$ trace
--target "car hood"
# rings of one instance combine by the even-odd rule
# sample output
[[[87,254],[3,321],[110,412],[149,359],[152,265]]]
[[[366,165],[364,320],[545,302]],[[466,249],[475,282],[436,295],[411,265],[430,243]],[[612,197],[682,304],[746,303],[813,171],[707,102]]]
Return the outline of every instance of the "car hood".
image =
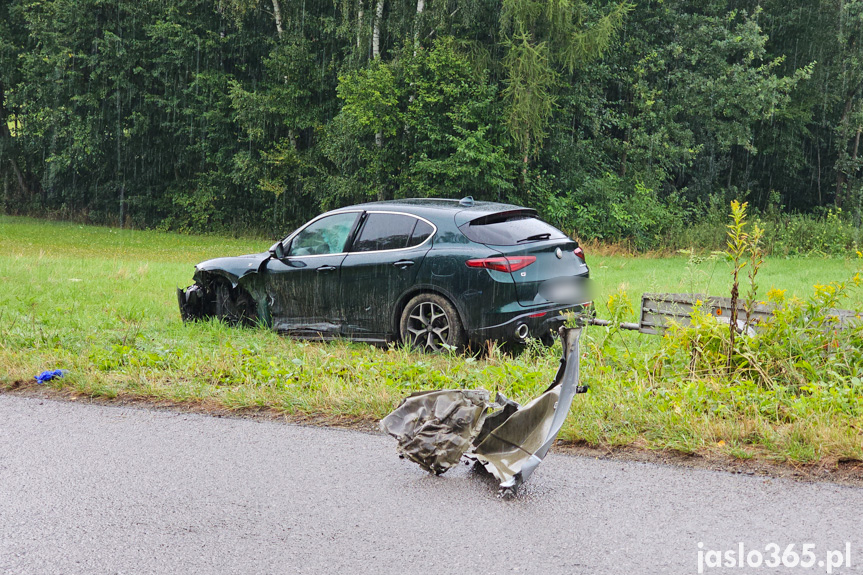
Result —
[[[235,285],[240,278],[250,274],[257,273],[263,263],[270,259],[271,255],[268,251],[261,253],[230,257],[222,257],[209,260],[200,263],[196,265],[196,275],[201,272],[217,273],[227,278]]]

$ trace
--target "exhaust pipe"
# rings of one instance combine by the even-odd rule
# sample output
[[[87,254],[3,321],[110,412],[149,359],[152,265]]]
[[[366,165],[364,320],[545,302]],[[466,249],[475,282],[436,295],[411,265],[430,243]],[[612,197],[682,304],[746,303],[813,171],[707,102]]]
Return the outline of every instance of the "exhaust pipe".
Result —
[[[515,331],[517,337],[522,340],[526,340],[529,335],[529,328],[527,324],[523,323],[518,325]]]

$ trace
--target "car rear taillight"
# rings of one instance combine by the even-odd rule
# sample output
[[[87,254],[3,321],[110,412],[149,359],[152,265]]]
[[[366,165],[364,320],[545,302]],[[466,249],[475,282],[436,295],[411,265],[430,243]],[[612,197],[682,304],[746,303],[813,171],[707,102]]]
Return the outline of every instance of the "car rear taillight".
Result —
[[[512,272],[523,269],[536,261],[536,256],[511,256],[466,260],[466,266],[473,268],[483,268],[497,271],[508,272]]]
[[[584,262],[586,263],[586,258],[584,252],[581,247],[578,247],[572,252]]]

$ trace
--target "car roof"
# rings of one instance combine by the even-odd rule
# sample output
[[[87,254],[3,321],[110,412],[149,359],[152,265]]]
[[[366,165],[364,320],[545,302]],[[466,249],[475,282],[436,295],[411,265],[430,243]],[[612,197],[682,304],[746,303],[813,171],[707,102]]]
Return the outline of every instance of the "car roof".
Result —
[[[426,217],[450,215],[451,216],[461,213],[460,221],[468,221],[485,215],[506,212],[528,212],[536,214],[536,210],[516,205],[496,202],[474,201],[466,198],[461,200],[434,198],[410,198],[405,199],[371,202],[344,207],[333,211],[331,213],[361,209],[367,211],[394,211]]]

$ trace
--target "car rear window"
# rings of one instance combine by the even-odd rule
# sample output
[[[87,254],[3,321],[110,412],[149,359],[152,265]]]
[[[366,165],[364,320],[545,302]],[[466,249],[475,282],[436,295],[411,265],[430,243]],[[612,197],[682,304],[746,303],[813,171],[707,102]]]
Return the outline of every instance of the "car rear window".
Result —
[[[399,214],[369,213],[362,225],[352,251],[357,252],[379,251],[412,247],[421,243],[433,233],[433,227],[427,223],[412,216]]]
[[[515,245],[548,239],[562,239],[567,238],[561,231],[533,215],[519,214],[503,214],[497,217],[493,215],[483,217],[463,225],[459,228],[467,238],[474,242],[492,245]]]

